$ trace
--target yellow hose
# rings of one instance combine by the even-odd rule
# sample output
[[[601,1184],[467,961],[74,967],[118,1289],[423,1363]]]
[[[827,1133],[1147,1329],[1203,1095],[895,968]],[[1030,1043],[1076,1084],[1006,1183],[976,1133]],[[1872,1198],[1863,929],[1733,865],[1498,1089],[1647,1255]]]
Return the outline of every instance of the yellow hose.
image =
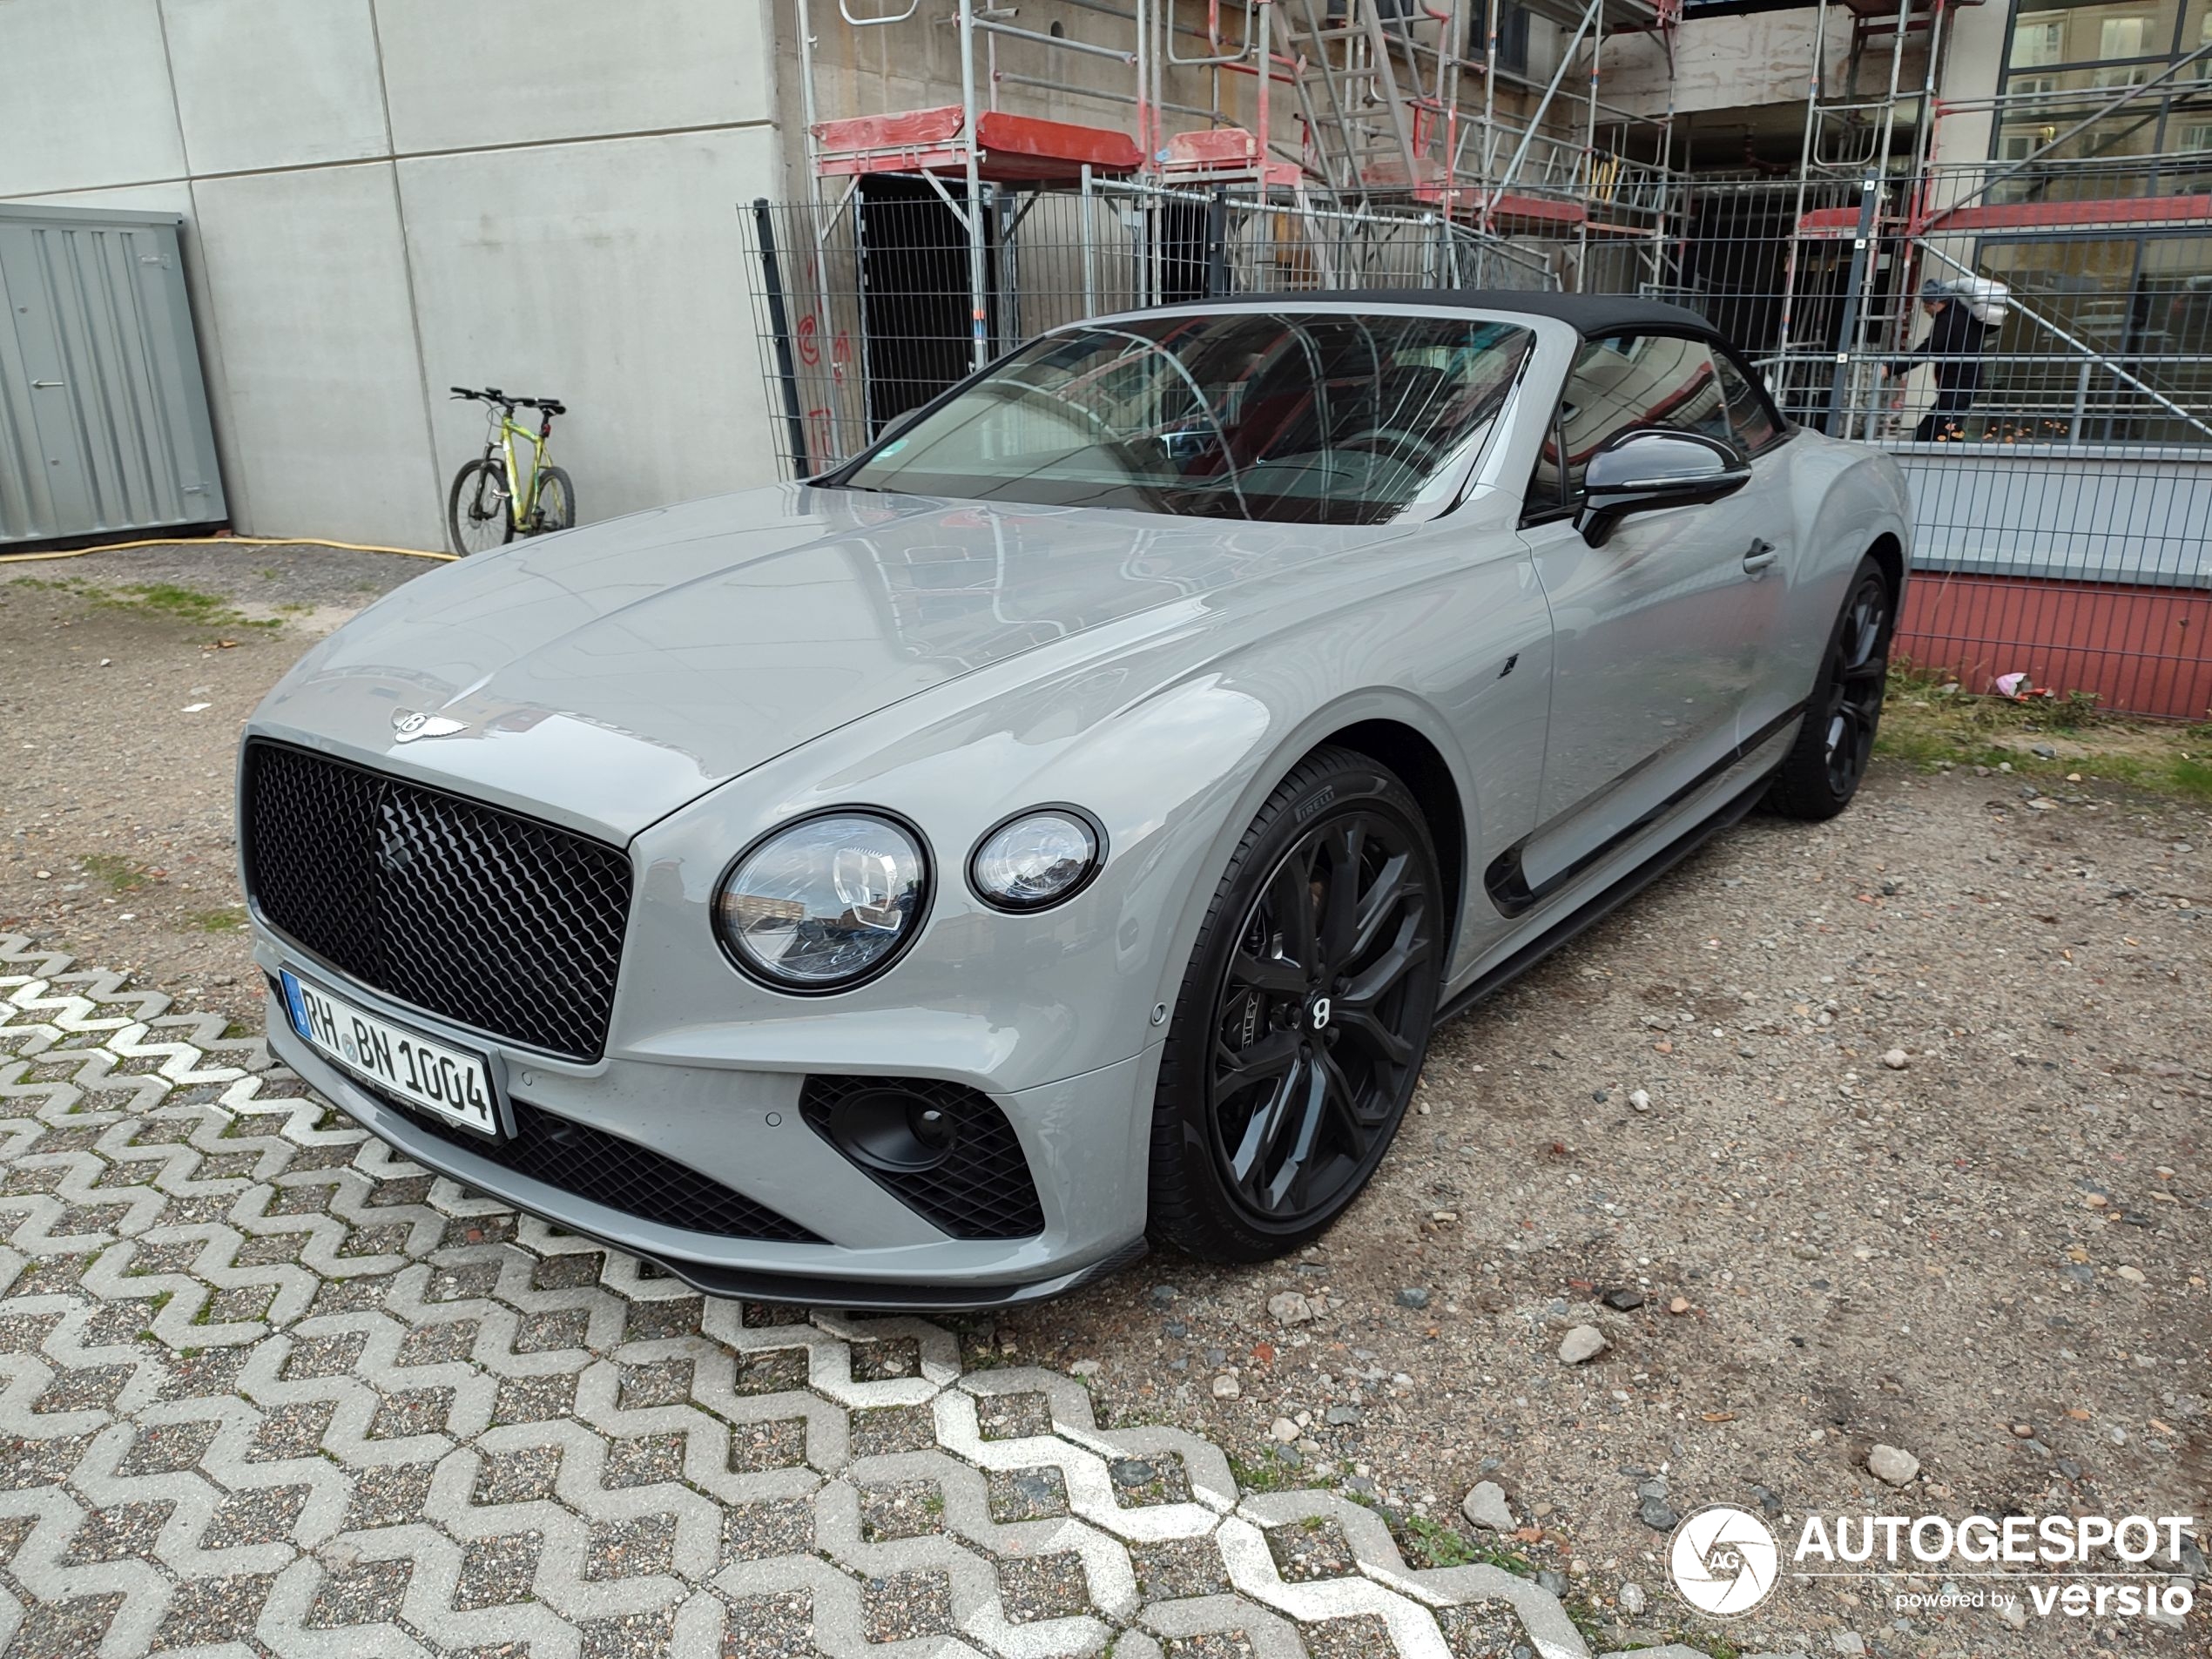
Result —
[[[457,559],[460,556],[447,552],[341,542],[306,537],[255,537],[229,536],[216,537],[175,538],[168,537],[149,538],[84,548],[48,552],[0,554],[0,563],[67,559],[95,554],[155,546],[187,547],[263,546],[302,545],[380,553],[448,562]]]

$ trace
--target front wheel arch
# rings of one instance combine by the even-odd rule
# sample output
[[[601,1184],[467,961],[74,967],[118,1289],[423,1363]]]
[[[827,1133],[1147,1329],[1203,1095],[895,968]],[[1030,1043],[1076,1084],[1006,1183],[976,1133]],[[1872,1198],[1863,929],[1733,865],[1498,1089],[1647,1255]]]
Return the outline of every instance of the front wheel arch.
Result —
[[[1225,780],[1234,788],[1209,809],[1207,836],[1157,866],[1156,876],[1176,873],[1177,891],[1162,900],[1175,918],[1160,941],[1155,1005],[1171,1007],[1211,901],[1215,880],[1233,854],[1246,827],[1283,780],[1315,753],[1332,745],[1352,749],[1404,779],[1423,809],[1423,818],[1454,895],[1446,942],[1447,973],[1459,947],[1473,854],[1483,835],[1482,799],[1469,783],[1469,766],[1439,715],[1395,687],[1371,686],[1339,695],[1289,727],[1260,733],[1242,750]],[[1447,852],[1440,819],[1447,812],[1453,819]],[[1398,763],[1407,759],[1422,775],[1417,783]]]
[[[1417,729],[1395,719],[1376,718],[1346,725],[1324,738],[1313,749],[1333,746],[1361,753],[1396,775],[1415,798],[1426,821],[1444,890],[1446,933],[1443,941],[1445,961],[1451,961],[1463,899],[1468,853],[1467,820],[1457,777],[1436,745]]]

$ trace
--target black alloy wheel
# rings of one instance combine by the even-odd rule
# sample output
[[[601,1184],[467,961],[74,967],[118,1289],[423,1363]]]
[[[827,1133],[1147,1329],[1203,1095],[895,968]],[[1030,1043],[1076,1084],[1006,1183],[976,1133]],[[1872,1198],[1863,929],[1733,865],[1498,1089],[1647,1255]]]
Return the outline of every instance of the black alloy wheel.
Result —
[[[1878,574],[1860,578],[1844,610],[1828,681],[1824,732],[1827,779],[1831,792],[1846,799],[1854,792],[1871,758],[1885,689],[1889,604],[1885,583]]]
[[[1443,894],[1426,824],[1403,784],[1360,755],[1325,750],[1301,765],[1268,801],[1224,876],[1182,992],[1163,1067],[1153,1185],[1154,1226],[1186,1249],[1213,1259],[1259,1260],[1306,1242],[1341,1213],[1372,1175],[1399,1125],[1426,1052],[1442,970]]]
[[[1864,779],[1871,759],[1885,693],[1890,643],[1895,626],[1895,600],[1888,577],[1872,556],[1861,560],[1824,657],[1822,669],[1797,739],[1777,771],[1768,800],[1784,815],[1811,820],[1832,817],[1850,803]]]

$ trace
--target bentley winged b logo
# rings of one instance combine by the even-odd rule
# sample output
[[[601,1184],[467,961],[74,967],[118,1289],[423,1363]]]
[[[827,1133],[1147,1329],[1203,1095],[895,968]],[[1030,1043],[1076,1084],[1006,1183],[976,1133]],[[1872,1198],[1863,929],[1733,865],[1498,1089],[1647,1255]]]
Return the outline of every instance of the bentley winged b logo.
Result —
[[[405,744],[421,739],[448,737],[469,730],[468,722],[408,709],[398,709],[394,711],[392,721],[396,743]]]

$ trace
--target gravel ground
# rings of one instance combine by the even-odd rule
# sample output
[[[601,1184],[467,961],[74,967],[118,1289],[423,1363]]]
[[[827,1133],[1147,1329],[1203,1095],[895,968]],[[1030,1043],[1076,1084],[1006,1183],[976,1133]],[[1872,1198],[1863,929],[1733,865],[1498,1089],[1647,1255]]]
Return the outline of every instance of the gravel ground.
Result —
[[[1003,1319],[993,1333],[1002,1350],[1086,1368],[1110,1419],[1198,1426],[1251,1466],[1301,1481],[1332,1474],[1392,1509],[1457,1525],[1459,1497],[1480,1479],[1505,1487],[1530,1562],[1566,1575],[1615,1647],[1675,1632],[1662,1552],[1678,1516],[1715,1501],[1766,1512],[1787,1541],[1805,1514],[2188,1514],[2203,1520],[2212,1484],[2204,1367],[2212,1342],[2206,1146],[2212,824],[2201,808],[2091,794],[2037,812],[2004,775],[1916,774],[1884,765],[1851,813],[1824,827],[1755,817],[1514,988],[1440,1030],[1411,1117],[1374,1187],[1320,1247],[1297,1261],[1235,1273],[1161,1257],[1083,1298]],[[1725,1633],[1740,1648],[1947,1651],[2183,1651],[2180,1638],[2146,1624],[2055,1621],[2020,1640],[1987,1613],[1898,1620],[1861,1578],[1789,1587]],[[1918,1457],[1912,1491],[1890,1492],[1865,1467],[1878,1442]],[[1558,1358],[1566,1333],[1589,1325],[1608,1345],[1580,1366]]]
[[[412,558],[307,547],[228,547],[220,544],[148,549],[0,566],[0,705],[11,768],[0,799],[0,917],[44,938],[67,939],[80,958],[132,974],[202,1007],[258,1020],[260,999],[248,968],[236,879],[232,792],[239,727],[265,691],[309,643],[379,595],[435,566]]]
[[[1806,1513],[2197,1514],[2212,1504],[2205,1366],[2212,1353],[2207,1148],[2212,814],[2095,786],[2029,801],[2016,779],[1879,765],[1855,810],[1824,827],[1753,818],[1507,993],[1443,1028],[1398,1148],[1351,1217],[1304,1259],[1232,1272],[1163,1257],[1075,1299],[966,1328],[970,1352],[1076,1367],[1109,1424],[1170,1421],[1229,1447],[1252,1484],[1334,1480],[1399,1514],[1412,1558],[1498,1548],[1558,1579],[1593,1621],[1600,1649],[1700,1633],[1668,1587],[1662,1553],[1676,1517],[1712,1501],[1765,1509],[1787,1541]],[[0,644],[17,760],[0,810],[0,922],[237,1018],[259,1018],[234,890],[229,786],[237,725],[317,626],[425,567],[381,556],[259,550],[113,555],[0,569]],[[1986,1611],[1901,1616],[1866,1578],[1790,1585],[1725,1634],[1737,1648],[1905,1653],[2204,1651],[2145,1622],[2052,1619],[2019,1636]],[[902,1585],[870,1608],[871,1635],[919,1634],[940,1616],[935,1586]],[[1470,1531],[1458,1500],[1482,1479],[1502,1486],[1520,1527],[1507,1538]],[[219,598],[234,615],[184,614],[128,594],[166,581]],[[854,1427],[878,1451],[927,1442],[894,1407]],[[1893,1493],[1865,1469],[1877,1442],[1918,1458],[1912,1490]],[[1607,1346],[1579,1366],[1557,1357],[1568,1331],[1592,1325]],[[1162,1561],[1153,1571],[1204,1577],[1207,1563]]]

